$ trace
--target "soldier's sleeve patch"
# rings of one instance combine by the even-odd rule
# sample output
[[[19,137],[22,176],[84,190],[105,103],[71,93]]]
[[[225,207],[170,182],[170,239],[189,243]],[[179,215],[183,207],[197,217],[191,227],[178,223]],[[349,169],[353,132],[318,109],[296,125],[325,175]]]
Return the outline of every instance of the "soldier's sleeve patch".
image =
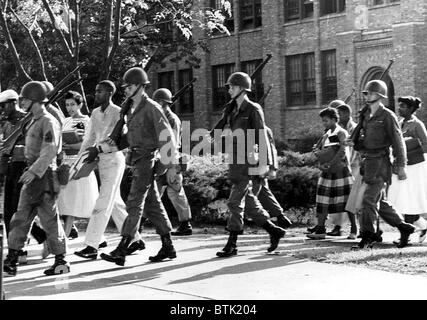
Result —
[[[50,143],[53,141],[53,135],[51,131],[49,131],[45,134],[44,138],[45,142]]]

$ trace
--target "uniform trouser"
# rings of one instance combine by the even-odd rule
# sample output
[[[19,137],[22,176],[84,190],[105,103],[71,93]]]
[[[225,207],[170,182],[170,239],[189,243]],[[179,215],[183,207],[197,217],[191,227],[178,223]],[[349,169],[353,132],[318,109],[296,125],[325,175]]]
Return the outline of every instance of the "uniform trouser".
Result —
[[[262,206],[268,213],[272,217],[284,216],[283,209],[277,200],[272,192],[269,187],[267,178],[257,178],[259,177],[252,179],[253,185],[252,190],[254,194],[258,199]],[[246,213],[246,207],[245,210]]]
[[[61,223],[59,219],[57,204],[57,195],[52,195],[49,193],[44,193],[41,197],[40,201],[36,204],[31,201],[31,195],[26,185],[24,185],[20,193],[20,197],[17,211],[13,216],[10,225],[11,228],[8,239],[8,245],[9,249],[20,250],[23,248],[27,240],[28,234],[34,219],[38,215],[41,223],[46,233],[48,246],[50,250],[54,255],[65,254],[66,250],[66,237]]]
[[[260,202],[253,192],[251,179],[250,181],[248,177],[242,177],[241,181],[233,181],[233,183],[228,201],[228,207],[230,214],[227,225],[227,230],[229,231],[241,233],[243,232],[244,219],[244,210],[248,217],[252,219],[258,226],[262,226],[268,221],[269,217],[268,213],[262,206]]]
[[[162,236],[171,233],[172,227],[166,211],[162,203],[158,189],[154,179],[156,159],[152,156],[146,156],[136,161],[134,165],[132,184],[126,205],[128,214],[122,230],[122,236],[129,236],[137,232],[143,212],[144,212],[146,217],[152,222],[155,227],[158,234]]]
[[[28,165],[24,162],[13,162],[9,163],[6,176],[4,190],[4,219],[7,236],[9,234],[10,228],[10,223],[13,216],[17,210],[19,199],[20,192],[22,187],[22,183],[19,183],[19,179]],[[43,243],[46,239],[46,234],[43,229],[42,230],[34,221],[31,228],[31,235],[35,238],[38,243]]]
[[[403,222],[402,217],[396,212],[391,203],[386,200],[386,184],[382,178],[378,178],[377,182],[367,184],[367,187],[363,197],[360,221],[361,232],[375,233],[375,224],[378,214],[387,223],[394,227],[396,227]]]
[[[115,153],[100,154],[99,159],[98,166],[101,183],[99,195],[97,200],[86,231],[86,235],[85,244],[94,248],[98,248],[99,244],[102,242],[103,236],[109,220],[111,216],[120,233],[127,215],[125,204],[120,195],[120,184],[125,167],[125,159],[122,152],[113,152]],[[139,240],[140,236],[138,232],[134,232],[132,236],[135,240]]]
[[[179,222],[187,221],[191,220],[191,209],[183,187],[181,183],[175,183],[174,188],[168,184],[168,182],[166,178],[166,174],[165,174],[156,179],[157,186],[160,194],[160,199],[166,189],[166,191],[168,196],[178,215]],[[177,173],[177,181],[182,181],[182,173]],[[175,190],[179,187],[179,191]]]

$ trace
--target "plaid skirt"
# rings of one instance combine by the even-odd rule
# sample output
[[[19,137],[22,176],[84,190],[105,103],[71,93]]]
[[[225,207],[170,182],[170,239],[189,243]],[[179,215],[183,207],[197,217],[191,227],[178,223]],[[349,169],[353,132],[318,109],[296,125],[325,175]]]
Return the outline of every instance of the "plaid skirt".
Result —
[[[317,214],[332,214],[345,212],[345,208],[353,183],[354,179],[348,167],[345,166],[339,171],[335,173],[322,172],[318,182],[316,196]]]

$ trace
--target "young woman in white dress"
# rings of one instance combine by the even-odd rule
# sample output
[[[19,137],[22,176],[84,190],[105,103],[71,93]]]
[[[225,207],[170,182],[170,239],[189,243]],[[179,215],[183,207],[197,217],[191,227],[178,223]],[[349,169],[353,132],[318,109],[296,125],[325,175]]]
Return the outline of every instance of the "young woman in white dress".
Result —
[[[60,214],[64,219],[64,230],[68,238],[73,224],[74,218],[89,218],[93,210],[98,194],[98,187],[96,178],[93,171],[89,176],[78,180],[72,180],[65,186],[61,189],[58,200],[58,209]],[[63,150],[65,154],[63,162],[71,166],[77,159],[77,155],[80,148],[85,131],[89,124],[89,116],[81,114],[81,108],[83,104],[83,98],[78,92],[72,91],[68,91],[65,96],[66,109],[70,117],[66,117],[62,131],[75,131],[79,137],[80,142],[68,144],[63,140]]]
[[[395,174],[392,178],[392,183],[388,191],[388,198],[395,205],[398,212],[404,215],[405,221],[415,225],[420,232],[419,241],[420,243],[425,240],[427,233],[427,223],[423,216],[427,211],[427,132],[424,123],[415,116],[416,111],[421,107],[421,99],[410,96],[407,96],[398,98],[399,106],[399,114],[402,118],[400,124],[405,140],[412,138],[418,139],[421,145],[424,157],[424,162],[421,155],[417,163],[411,164],[408,163],[406,172],[407,176],[407,180],[399,180]]]

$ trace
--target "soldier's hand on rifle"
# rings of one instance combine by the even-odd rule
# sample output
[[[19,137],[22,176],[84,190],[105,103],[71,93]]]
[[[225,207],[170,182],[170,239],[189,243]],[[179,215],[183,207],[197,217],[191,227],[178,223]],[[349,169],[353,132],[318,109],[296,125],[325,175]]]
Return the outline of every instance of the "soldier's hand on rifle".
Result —
[[[84,161],[85,162],[90,163],[96,160],[97,157],[99,153],[99,150],[95,147],[94,146],[86,149],[89,153],[87,157]]]
[[[36,177],[36,174],[31,171],[32,170],[28,170],[24,172],[18,181],[24,184],[28,184],[32,182]]]

